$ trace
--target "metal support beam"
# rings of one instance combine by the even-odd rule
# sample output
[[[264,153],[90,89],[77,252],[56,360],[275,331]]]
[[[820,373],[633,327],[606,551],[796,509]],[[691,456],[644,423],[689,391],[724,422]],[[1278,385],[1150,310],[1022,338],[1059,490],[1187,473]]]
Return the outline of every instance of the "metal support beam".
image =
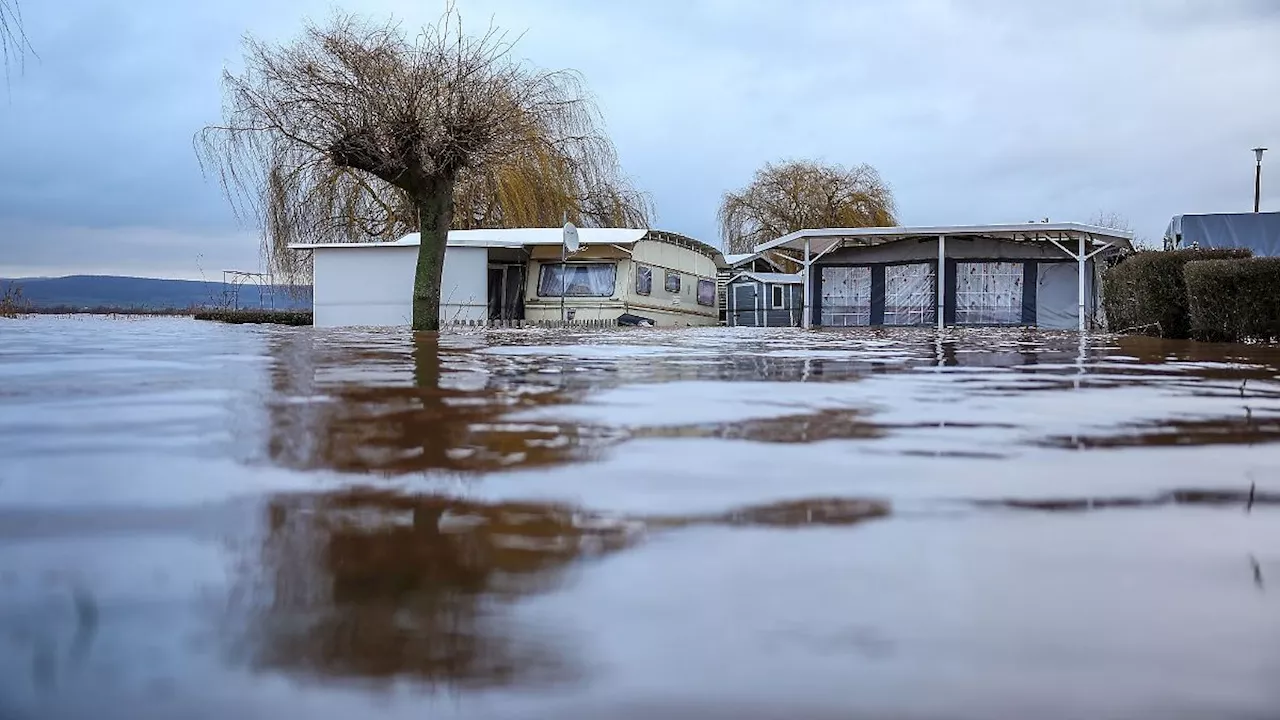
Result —
[[[836,240],[827,246],[827,248],[821,251],[810,260],[811,263],[815,263],[824,256],[841,245],[842,245],[842,240]]]
[[[936,313],[937,329],[941,331],[944,327],[945,269],[945,235],[939,235],[938,240],[938,265],[936,273],[937,286],[936,297]]]
[[[1051,243],[1058,248],[1065,254],[1073,259],[1076,259],[1076,254],[1069,250],[1057,240],[1050,237],[1046,239]]]
[[[811,243],[810,239],[806,237],[804,243],[804,255],[803,280],[804,284],[803,288],[804,296],[802,305],[803,309],[802,327],[808,329],[812,327],[811,308]]]
[[[1077,256],[1078,264],[1078,307],[1079,317],[1078,319],[1079,331],[1083,333],[1086,329],[1086,319],[1085,315],[1086,297],[1085,265],[1086,257],[1086,239],[1082,233],[1078,239],[1078,244],[1079,252]]]
[[[1095,256],[1107,249],[1113,246],[1113,243],[1108,242],[1092,252],[1089,253],[1085,258],[1086,260],[1091,259]]]

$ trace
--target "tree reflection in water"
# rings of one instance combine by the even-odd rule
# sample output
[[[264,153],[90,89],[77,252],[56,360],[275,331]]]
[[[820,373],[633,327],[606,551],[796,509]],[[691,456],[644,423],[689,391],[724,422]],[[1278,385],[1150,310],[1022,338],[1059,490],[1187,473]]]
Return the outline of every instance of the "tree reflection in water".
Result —
[[[502,415],[511,411],[568,401],[572,394],[547,381],[484,366],[466,349],[443,347],[436,333],[417,333],[410,347],[397,337],[382,344],[355,346],[327,339],[327,345],[319,347],[315,335],[296,333],[273,336],[267,455],[271,462],[291,468],[398,474],[428,471],[484,471],[508,467],[549,465],[587,457],[616,432],[570,424],[503,422]]]
[[[513,600],[557,588],[571,563],[626,547],[639,536],[637,523],[590,518],[564,505],[505,504],[487,505],[438,497],[417,497],[378,492],[351,491],[338,494],[283,496],[270,501],[267,531],[259,559],[244,577],[239,595],[249,615],[243,647],[255,667],[321,677],[375,680],[403,678],[434,685],[443,683],[468,688],[568,681],[581,671],[564,649],[574,641],[519,624],[505,609]]]
[[[582,677],[585,665],[567,650],[579,644],[571,628],[541,628],[515,620],[510,605],[519,599],[557,589],[566,579],[571,566],[634,545],[650,530],[672,530],[697,524],[786,528],[852,525],[889,514],[888,504],[868,499],[813,498],[732,509],[722,513],[634,517],[616,517],[551,503],[481,503],[438,496],[409,496],[380,491],[354,490],[338,493],[277,496],[268,504],[267,528],[258,557],[246,558],[233,616],[249,618],[239,629],[240,649],[256,668],[327,679],[406,680],[467,689],[566,682]]]

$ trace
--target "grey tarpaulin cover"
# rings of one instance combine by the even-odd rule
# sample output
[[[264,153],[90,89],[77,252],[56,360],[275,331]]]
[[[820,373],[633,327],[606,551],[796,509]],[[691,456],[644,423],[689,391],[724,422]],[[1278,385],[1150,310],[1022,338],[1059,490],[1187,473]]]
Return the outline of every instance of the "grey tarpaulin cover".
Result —
[[[1204,248],[1227,248],[1246,247],[1252,249],[1255,256],[1280,257],[1280,212],[1242,213],[1188,214],[1174,217],[1166,233],[1166,239],[1171,240],[1180,248],[1188,248],[1194,245]]]

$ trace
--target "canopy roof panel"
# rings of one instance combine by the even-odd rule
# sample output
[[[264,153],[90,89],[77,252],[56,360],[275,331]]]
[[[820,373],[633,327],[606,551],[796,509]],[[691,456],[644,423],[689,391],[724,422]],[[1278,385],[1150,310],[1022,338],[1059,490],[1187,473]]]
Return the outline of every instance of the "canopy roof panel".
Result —
[[[450,230],[446,241],[448,247],[500,248],[522,248],[534,246],[560,246],[563,241],[563,228],[531,228]],[[604,245],[627,246],[645,239],[674,245],[691,250],[720,262],[722,256],[719,249],[692,238],[673,232],[650,229],[620,228],[578,228],[579,242],[583,245]],[[420,233],[410,233],[393,242],[299,243],[290,244],[288,248],[300,250],[355,248],[415,247],[420,244]]]
[[[1080,223],[1066,222],[983,225],[934,226],[911,226],[813,229],[800,230],[755,247],[757,253],[778,249],[803,250],[805,241],[818,239],[836,241],[847,246],[870,246],[908,239],[926,239],[940,236],[955,237],[985,237],[1020,242],[1047,242],[1084,237],[1087,241],[1105,243],[1124,249],[1132,249],[1132,232]]]
[[[448,232],[447,244],[451,247],[503,247],[516,248],[533,245],[560,245],[563,240],[563,229],[551,228],[484,229],[476,230],[452,230]],[[642,239],[650,232],[644,229],[618,228],[578,228],[579,240],[583,245],[630,245]],[[393,242],[307,243],[290,244],[291,249],[398,247],[420,245],[420,233],[410,233]]]

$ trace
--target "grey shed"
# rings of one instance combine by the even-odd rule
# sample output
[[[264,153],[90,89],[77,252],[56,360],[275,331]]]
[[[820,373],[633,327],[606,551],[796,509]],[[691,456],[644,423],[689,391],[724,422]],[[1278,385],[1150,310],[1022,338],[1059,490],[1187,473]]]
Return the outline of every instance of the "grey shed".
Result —
[[[774,327],[796,327],[801,325],[803,308],[803,277],[797,274],[758,272],[741,272],[732,277],[728,283],[726,291],[726,325],[733,326]]]

